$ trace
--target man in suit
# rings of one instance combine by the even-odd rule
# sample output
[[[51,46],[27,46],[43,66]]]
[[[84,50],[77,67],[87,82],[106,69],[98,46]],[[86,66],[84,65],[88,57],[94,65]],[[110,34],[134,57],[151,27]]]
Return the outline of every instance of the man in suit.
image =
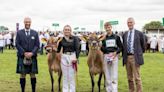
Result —
[[[16,71],[19,75],[20,73],[20,83],[22,92],[25,92],[26,76],[26,74],[30,74],[31,79],[32,91],[33,92],[35,92],[36,83],[36,79],[35,74],[39,73],[38,72],[37,59],[37,52],[39,48],[39,40],[38,33],[32,29],[30,27],[31,23],[31,19],[28,17],[27,16],[24,20],[24,22],[25,28],[21,30],[20,29],[17,33],[16,40],[17,56],[18,57],[17,64],[17,71]]]
[[[129,30],[123,34],[123,54],[122,52],[123,56],[123,65],[127,66],[126,67],[127,75],[128,78],[129,92],[135,92],[135,88],[134,83],[136,83],[136,91],[138,92],[142,92],[142,84],[140,74],[140,65],[144,65],[143,54],[145,50],[145,41],[144,34],[141,32],[135,29],[134,28],[135,21],[134,20],[131,16],[130,19],[129,17],[127,21],[127,25],[129,29]]]

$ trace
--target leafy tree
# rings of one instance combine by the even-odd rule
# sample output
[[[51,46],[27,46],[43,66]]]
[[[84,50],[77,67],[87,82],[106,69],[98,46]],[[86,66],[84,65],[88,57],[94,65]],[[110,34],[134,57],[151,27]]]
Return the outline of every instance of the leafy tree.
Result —
[[[151,21],[151,22],[144,25],[143,30],[150,29],[158,29],[163,28],[162,23],[159,21]]]

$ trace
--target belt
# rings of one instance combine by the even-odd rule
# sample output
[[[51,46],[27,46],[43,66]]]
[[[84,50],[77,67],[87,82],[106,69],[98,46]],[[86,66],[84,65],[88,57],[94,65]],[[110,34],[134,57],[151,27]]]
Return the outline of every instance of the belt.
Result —
[[[112,52],[106,52],[103,54],[107,54],[114,53],[114,51]]]
[[[135,55],[132,53],[127,53],[128,57],[130,55]]]
[[[63,54],[71,55],[75,52],[63,52]]]

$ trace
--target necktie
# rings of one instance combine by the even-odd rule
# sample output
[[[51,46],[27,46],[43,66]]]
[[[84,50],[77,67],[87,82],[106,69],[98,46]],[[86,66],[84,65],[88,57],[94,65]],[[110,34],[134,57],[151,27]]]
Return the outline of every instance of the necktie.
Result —
[[[26,36],[29,36],[29,31],[26,31]]]
[[[130,31],[127,44],[127,49],[128,53],[131,53],[131,48],[132,50],[131,46],[132,38],[131,40],[132,32],[133,31]]]

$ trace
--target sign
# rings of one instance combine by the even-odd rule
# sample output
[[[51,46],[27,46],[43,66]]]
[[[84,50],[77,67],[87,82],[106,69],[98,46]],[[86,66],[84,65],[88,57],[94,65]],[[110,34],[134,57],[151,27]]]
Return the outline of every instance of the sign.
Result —
[[[0,32],[4,32],[4,31],[8,30],[8,28],[4,26],[0,26]]]
[[[100,31],[103,31],[104,23],[104,21],[102,20],[100,20]]]
[[[108,22],[112,25],[118,25],[118,21],[110,21]]]
[[[81,28],[81,30],[86,30],[86,28]]]
[[[0,25],[0,32],[3,32],[4,30]]]
[[[56,27],[60,25],[57,23],[54,23],[51,25]]]
[[[163,19],[163,27],[164,25],[164,17]]]
[[[78,30],[79,28],[80,27],[75,27],[74,30]]]

